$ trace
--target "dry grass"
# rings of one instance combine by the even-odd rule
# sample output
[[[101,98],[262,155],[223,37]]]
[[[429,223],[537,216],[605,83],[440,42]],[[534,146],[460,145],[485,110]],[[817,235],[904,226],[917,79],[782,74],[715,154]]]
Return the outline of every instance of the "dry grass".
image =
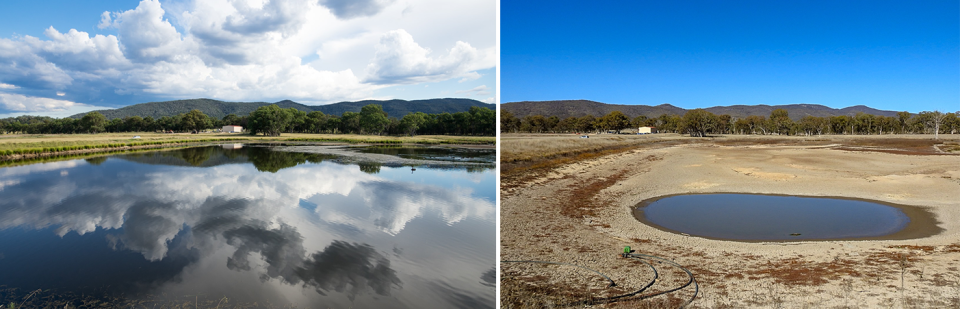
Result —
[[[667,140],[686,139],[678,134],[636,135],[615,135],[611,134],[591,135],[591,138],[583,139],[571,134],[501,134],[501,163],[507,164],[516,162],[535,161],[544,158],[551,158],[598,151],[609,149],[640,145],[653,142]]]
[[[583,291],[568,289],[564,289],[554,286],[541,286],[532,284],[527,280],[507,274],[503,274],[500,283],[500,296],[501,308],[507,309],[560,308],[567,304],[590,299],[590,296]]]
[[[580,139],[578,135],[516,134],[505,134],[500,137],[501,152],[500,159],[501,165],[500,170],[502,187],[526,182],[553,168],[567,164],[615,154],[643,147],[657,145],[661,147],[704,140],[700,139],[687,138],[678,134],[638,135],[597,135],[587,139]]]
[[[669,133],[648,135],[616,135],[610,134],[592,135],[588,140],[572,134],[502,134],[500,138],[501,150],[501,177],[505,183],[523,183],[543,172],[562,165],[614,154],[645,147],[665,147],[675,145],[694,143],[706,143],[722,146],[780,145],[787,146],[830,146],[841,150],[882,152],[912,155],[932,155],[955,154],[960,151],[960,134],[949,134],[941,135],[939,140],[934,140],[932,135],[881,135],[877,136],[849,135],[807,136],[743,135],[729,135],[698,138]]]

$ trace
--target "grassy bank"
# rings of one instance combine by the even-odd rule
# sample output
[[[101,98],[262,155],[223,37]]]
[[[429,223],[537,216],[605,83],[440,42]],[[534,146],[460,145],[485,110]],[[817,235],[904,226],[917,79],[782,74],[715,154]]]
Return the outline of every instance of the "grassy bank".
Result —
[[[279,137],[254,136],[237,134],[215,133],[187,134],[141,133],[103,133],[99,134],[30,135],[0,135],[0,160],[15,160],[45,156],[130,149],[161,148],[179,146],[190,143],[237,142],[322,142],[347,143],[392,144],[495,144],[496,137],[438,136],[376,136],[345,134],[285,134]],[[141,136],[137,140],[132,137]]]

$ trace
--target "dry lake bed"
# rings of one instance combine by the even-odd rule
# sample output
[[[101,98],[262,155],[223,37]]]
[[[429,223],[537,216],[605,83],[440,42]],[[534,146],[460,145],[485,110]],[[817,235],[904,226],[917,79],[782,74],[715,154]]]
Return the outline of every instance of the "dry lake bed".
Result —
[[[940,142],[927,135],[899,136],[828,136],[818,137],[728,136],[694,138],[673,134],[638,136],[601,135],[581,140],[575,135],[507,135],[502,136],[501,199],[501,259],[548,261],[585,267],[609,276],[616,286],[594,273],[573,266],[530,263],[501,263],[501,304],[506,308],[520,308],[532,304],[566,304],[630,293],[642,289],[654,276],[653,270],[637,260],[620,257],[626,245],[639,254],[655,255],[675,262],[692,273],[697,283],[657,297],[641,298],[674,289],[690,281],[682,269],[653,261],[658,271],[656,284],[636,295],[596,306],[670,308],[694,298],[692,308],[785,307],[789,308],[904,307],[957,307],[960,302],[960,152],[956,151],[960,135],[941,135]],[[819,232],[815,223],[805,231],[775,230],[780,235],[772,240],[706,236],[665,228],[635,216],[637,208],[653,199],[692,194],[756,194],[772,196],[836,198],[876,203],[891,213],[889,229],[862,237],[829,233],[815,239],[803,239],[802,234]],[[766,220],[761,217],[729,224],[732,229],[743,229]],[[881,219],[848,215],[850,226]],[[696,203],[711,203],[710,198]]]

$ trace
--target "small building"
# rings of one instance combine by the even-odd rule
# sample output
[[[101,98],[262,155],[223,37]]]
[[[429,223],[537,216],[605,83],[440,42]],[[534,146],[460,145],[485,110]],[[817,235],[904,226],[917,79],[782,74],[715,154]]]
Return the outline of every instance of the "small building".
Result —
[[[646,134],[657,133],[657,131],[655,127],[651,127],[645,126],[643,127],[639,127],[638,130],[638,134]]]
[[[242,126],[228,125],[222,127],[222,132],[227,133],[242,133],[243,129]]]

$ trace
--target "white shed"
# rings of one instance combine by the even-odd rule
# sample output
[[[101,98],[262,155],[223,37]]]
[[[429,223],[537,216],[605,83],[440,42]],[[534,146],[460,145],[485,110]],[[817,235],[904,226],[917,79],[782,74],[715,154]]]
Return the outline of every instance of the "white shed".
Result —
[[[222,131],[225,133],[241,133],[243,130],[242,126],[227,125],[222,127]]]
[[[638,132],[638,134],[646,134],[657,133],[657,131],[655,127],[650,127],[644,126],[646,127],[639,127]]]

